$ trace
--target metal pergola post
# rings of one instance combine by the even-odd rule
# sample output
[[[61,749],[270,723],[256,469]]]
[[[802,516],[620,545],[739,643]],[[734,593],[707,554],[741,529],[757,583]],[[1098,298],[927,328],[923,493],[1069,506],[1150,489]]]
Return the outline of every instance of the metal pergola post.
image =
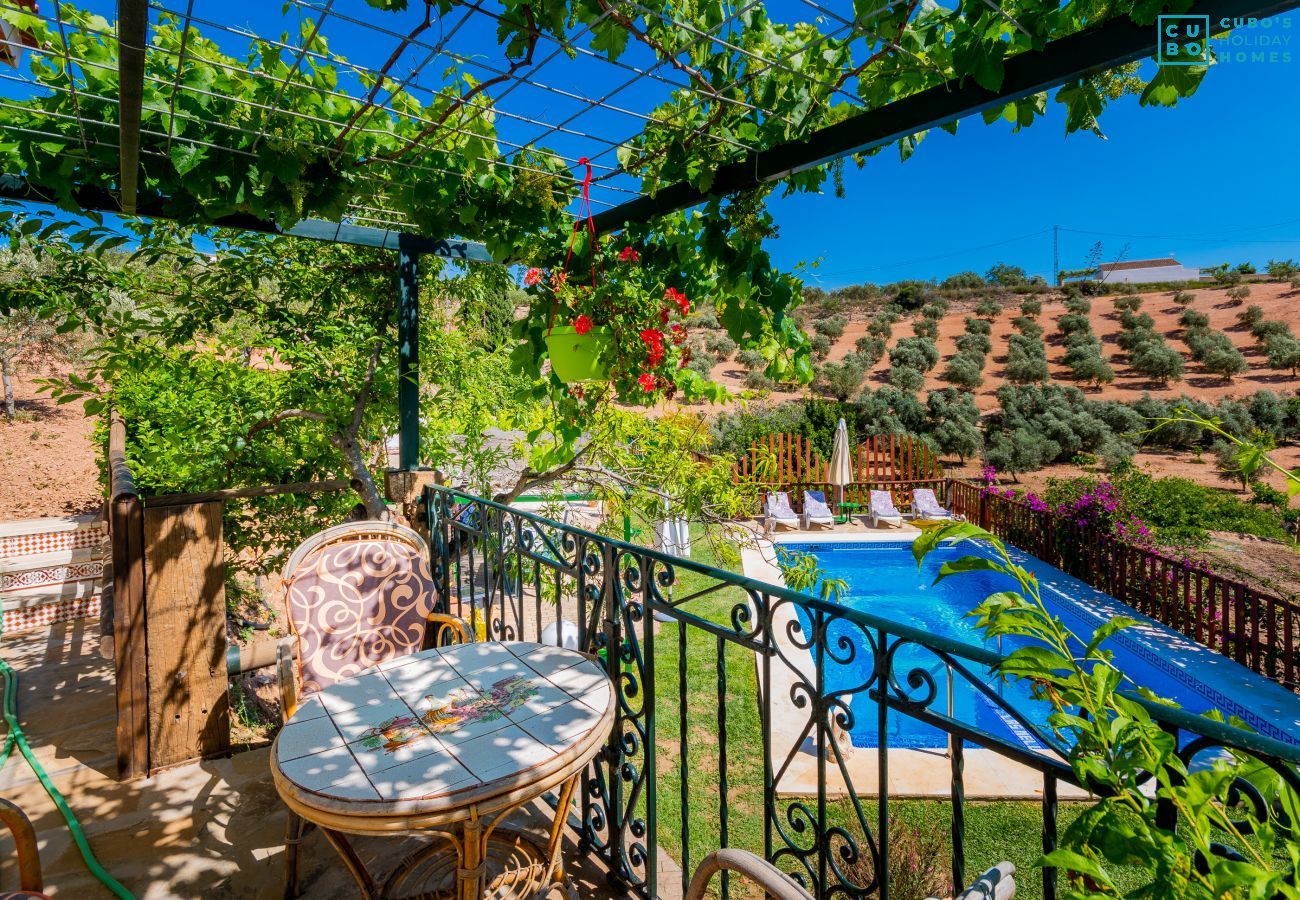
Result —
[[[398,352],[399,470],[410,471],[418,467],[420,448],[419,371],[419,268],[420,254],[403,235],[398,242]]]

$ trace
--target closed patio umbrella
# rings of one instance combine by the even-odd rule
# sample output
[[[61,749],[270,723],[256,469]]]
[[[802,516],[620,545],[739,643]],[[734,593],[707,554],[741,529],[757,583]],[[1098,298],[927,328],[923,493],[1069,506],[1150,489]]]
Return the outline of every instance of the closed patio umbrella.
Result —
[[[853,472],[850,457],[849,441],[845,419],[840,418],[837,427],[829,465],[827,479],[830,484],[835,487],[836,501],[837,505],[843,503],[844,497],[844,487],[853,481]]]

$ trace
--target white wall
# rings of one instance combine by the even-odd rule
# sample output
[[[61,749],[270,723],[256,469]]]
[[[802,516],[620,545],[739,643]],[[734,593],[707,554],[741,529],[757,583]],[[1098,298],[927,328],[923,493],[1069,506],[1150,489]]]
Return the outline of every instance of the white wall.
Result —
[[[1201,277],[1199,269],[1182,266],[1160,266],[1156,267],[1118,270],[1105,274],[1104,279],[1105,283],[1140,283],[1196,281]]]

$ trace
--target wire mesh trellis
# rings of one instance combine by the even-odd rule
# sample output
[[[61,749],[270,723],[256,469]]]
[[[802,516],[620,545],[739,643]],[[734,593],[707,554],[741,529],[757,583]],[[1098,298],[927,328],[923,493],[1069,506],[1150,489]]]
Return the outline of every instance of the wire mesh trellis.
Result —
[[[771,16],[771,6],[752,0],[730,6],[719,20],[704,27],[632,0],[618,0],[590,23],[559,36],[539,27],[526,58],[509,58],[498,44],[497,29],[508,25],[509,12],[480,0],[453,5],[445,16],[419,1],[402,12],[379,12],[361,0],[290,0],[283,8],[209,0],[149,0],[145,91],[156,104],[142,129],[141,158],[160,162],[179,145],[245,157],[254,156],[267,139],[284,140],[285,125],[302,149],[323,153],[338,149],[347,133],[382,135],[404,142],[382,164],[435,176],[456,176],[420,145],[427,137],[476,136],[474,118],[491,116],[494,126],[490,147],[475,162],[553,177],[555,172],[529,163],[529,153],[546,153],[572,169],[562,176],[577,182],[577,159],[590,158],[596,174],[591,203],[605,209],[643,194],[638,176],[625,171],[619,157],[650,127],[674,133],[689,146],[713,146],[733,156],[762,149],[712,124],[678,122],[655,111],[675,96],[685,96],[759,120],[776,119],[790,129],[799,124],[744,97],[738,87],[769,72],[798,73],[790,60],[829,41],[868,34],[871,21],[894,11],[907,0],[889,0],[868,14],[836,13],[810,0],[791,0],[782,13],[812,12],[835,23],[833,31],[768,57],[740,45],[735,35],[745,17],[761,6]],[[12,70],[0,70],[0,108],[16,110],[41,93],[62,92],[71,100],[69,113],[44,112],[56,127],[44,128],[30,122],[5,128],[31,138],[65,137],[72,126],[83,149],[118,146],[118,117],[88,114],[83,108],[118,109],[118,100],[89,86],[116,71],[114,61],[96,62],[68,53],[69,42],[90,39],[114,43],[114,2],[83,0],[75,8],[103,17],[100,21],[71,20],[61,4],[0,0],[0,8],[34,15],[60,36],[62,47],[21,47],[22,58]],[[186,74],[195,60],[192,33],[215,43],[231,62],[203,55],[202,62],[239,76],[278,81],[269,101],[241,100],[248,115],[201,123],[216,129],[200,139],[186,132],[205,102],[226,98]],[[612,16],[664,24],[681,35],[680,46],[651,48],[633,40],[615,60],[597,48],[595,28]],[[409,227],[409,218],[389,198],[382,179],[361,172],[367,196],[349,207],[344,220],[387,228]],[[360,104],[344,125],[294,103],[306,73],[328,65],[338,71],[336,86],[311,86],[325,97]],[[744,62],[727,84],[712,85],[685,62],[700,47]],[[454,113],[436,118],[431,111],[458,83],[492,84],[480,93],[465,89]],[[285,64],[278,76],[241,63],[258,55],[259,47]],[[31,68],[37,59],[62,68],[63,77],[38,79]],[[819,84],[822,89],[859,106],[861,102],[844,85]],[[177,29],[179,46],[155,40],[161,27]],[[395,120],[416,128],[416,139],[393,131]],[[21,38],[14,34],[2,43],[16,51]],[[316,138],[291,128],[310,125]],[[320,135],[334,128],[333,144]]]

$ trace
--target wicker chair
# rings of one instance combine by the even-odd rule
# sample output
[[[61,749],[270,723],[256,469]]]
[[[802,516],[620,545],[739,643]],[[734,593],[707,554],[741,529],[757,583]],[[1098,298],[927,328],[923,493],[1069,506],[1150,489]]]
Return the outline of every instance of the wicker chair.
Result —
[[[310,694],[390,660],[431,646],[471,641],[473,632],[462,618],[434,611],[435,593],[426,543],[415,531],[392,523],[366,521],[341,524],[312,536],[293,552],[283,570],[283,589],[292,634],[281,641],[277,649],[282,715],[286,722],[297,707],[301,694]],[[286,838],[287,896],[297,896],[298,846],[305,830],[303,820],[290,812]]]
[[[8,829],[16,848],[20,891],[0,891],[0,900],[14,900],[44,898],[43,883],[35,833],[30,821],[20,808],[11,802],[0,798],[0,822]]]

